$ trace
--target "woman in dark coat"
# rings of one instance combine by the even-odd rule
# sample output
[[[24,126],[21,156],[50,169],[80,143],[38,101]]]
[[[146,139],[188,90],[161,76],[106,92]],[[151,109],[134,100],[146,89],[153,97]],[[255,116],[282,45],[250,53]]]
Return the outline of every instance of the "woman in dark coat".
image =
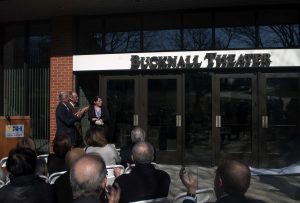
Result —
[[[94,104],[89,107],[88,114],[88,118],[90,122],[90,126],[93,127],[98,126],[96,127],[104,128],[106,131],[109,119],[109,114],[107,110],[103,105],[102,99],[98,96],[95,96],[93,102]]]

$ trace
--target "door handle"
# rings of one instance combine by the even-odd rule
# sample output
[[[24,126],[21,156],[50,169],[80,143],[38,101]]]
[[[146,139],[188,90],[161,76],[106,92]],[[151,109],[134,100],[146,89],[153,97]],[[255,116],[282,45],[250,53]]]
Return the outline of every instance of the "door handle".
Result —
[[[133,126],[138,126],[139,124],[139,118],[138,114],[134,114],[133,117]]]
[[[217,128],[221,128],[221,116],[220,115],[216,115],[216,126]]]
[[[264,129],[268,128],[268,116],[266,115],[264,116],[262,116],[262,128],[266,128]]]
[[[265,128],[265,116],[262,116],[262,128]]]
[[[176,115],[176,127],[181,127],[181,115]]]

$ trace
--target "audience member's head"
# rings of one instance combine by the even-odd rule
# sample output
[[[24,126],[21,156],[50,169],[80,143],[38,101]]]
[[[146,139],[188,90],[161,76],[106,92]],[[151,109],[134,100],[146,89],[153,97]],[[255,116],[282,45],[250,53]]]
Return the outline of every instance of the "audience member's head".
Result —
[[[107,182],[106,175],[106,166],[104,161],[101,156],[94,154],[86,154],[77,160],[72,166],[70,172],[70,181],[73,193],[73,198],[75,199],[81,196],[89,196],[91,195],[97,197],[101,194],[105,187]]]
[[[59,93],[59,98],[58,96],[59,102],[67,102],[68,100],[68,93],[65,91],[63,91]]]
[[[154,150],[151,144],[147,142],[137,142],[139,143],[135,144],[132,150],[132,158],[135,163],[140,164],[149,164],[153,161],[154,157]]]
[[[53,148],[53,152],[54,150],[55,155],[63,159],[64,159],[66,154],[72,147],[72,142],[70,136],[66,135],[61,135],[63,136],[59,136],[54,139]]]
[[[105,134],[105,130],[102,128],[92,127],[87,131],[85,139],[86,143],[88,146],[99,147],[104,147],[107,143],[106,135]]]
[[[218,198],[225,194],[236,195],[241,195],[245,194],[249,187],[250,183],[251,174],[248,166],[240,162],[234,160],[228,159],[224,159],[219,165],[216,171],[216,174],[214,183],[215,191],[217,198]]]
[[[22,137],[24,138],[19,138],[17,141],[16,149],[17,148],[29,148],[33,150],[34,151],[36,151],[36,147],[35,143],[33,139],[29,137]]]
[[[32,149],[26,148],[18,148],[11,150],[8,157],[6,165],[7,170],[11,175],[16,176],[20,176],[34,174],[35,172],[37,160],[36,154]]]
[[[77,160],[85,154],[85,151],[81,148],[74,148],[69,151],[67,153],[65,157],[65,161],[68,168],[72,168],[71,167],[76,160]]]
[[[144,130],[140,127],[135,127],[131,132],[131,137],[132,143],[144,142],[146,138],[146,134]]]

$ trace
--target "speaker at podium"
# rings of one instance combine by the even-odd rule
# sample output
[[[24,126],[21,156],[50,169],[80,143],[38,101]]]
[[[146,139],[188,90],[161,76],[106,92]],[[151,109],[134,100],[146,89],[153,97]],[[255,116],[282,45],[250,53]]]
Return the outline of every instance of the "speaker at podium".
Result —
[[[6,115],[8,116],[0,116],[0,160],[4,157],[8,156],[10,150],[14,148],[15,148],[16,145],[19,138],[24,137],[29,137],[30,131],[30,116],[12,116]]]

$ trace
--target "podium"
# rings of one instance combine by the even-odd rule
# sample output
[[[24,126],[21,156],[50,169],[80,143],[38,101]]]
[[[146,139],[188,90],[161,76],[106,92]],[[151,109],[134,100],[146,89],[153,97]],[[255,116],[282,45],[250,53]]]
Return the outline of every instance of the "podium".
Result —
[[[16,147],[17,142],[20,137],[29,137],[30,131],[30,116],[10,116],[9,118],[2,116],[0,116],[0,159],[9,155],[10,150]]]

